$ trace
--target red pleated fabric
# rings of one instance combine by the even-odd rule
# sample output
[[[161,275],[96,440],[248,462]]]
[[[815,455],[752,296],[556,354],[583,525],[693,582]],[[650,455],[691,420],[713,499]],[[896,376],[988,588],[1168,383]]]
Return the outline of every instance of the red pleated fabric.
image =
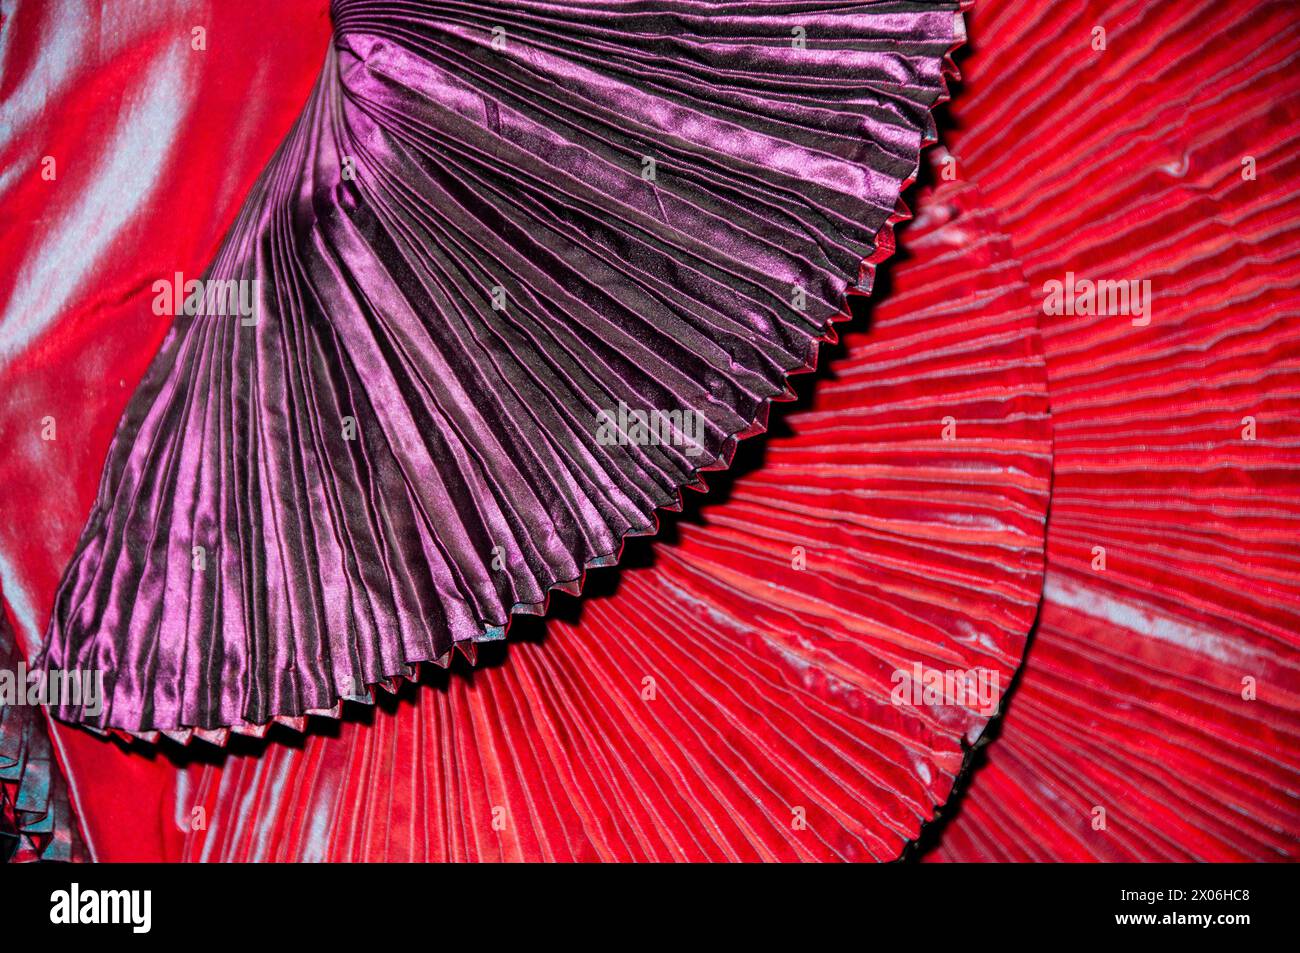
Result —
[[[1050,454],[1044,374],[1030,299],[999,235],[970,187],[947,187],[923,200],[887,298],[874,308],[869,329],[852,330],[808,404],[791,413],[720,500],[687,516],[605,595],[574,604],[571,618],[511,646],[496,662],[403,693],[365,723],[344,723],[336,736],[310,735],[301,748],[278,745],[201,769],[186,792],[210,823],[188,834],[183,857],[193,860],[883,860],[896,858],[948,795],[969,743],[978,739],[991,714],[960,706],[898,706],[891,701],[892,673],[901,668],[984,669],[1008,685],[1019,661],[1040,591]],[[957,434],[945,440],[945,417],[956,420]]]
[[[1021,0],[977,9],[965,91],[955,102],[953,148],[962,177],[976,181],[1006,232],[1037,300],[1068,271],[1093,278],[1151,280],[1150,325],[1138,327],[1127,316],[1041,315],[1055,442],[1047,575],[1041,621],[1004,725],[931,857],[950,860],[1293,860],[1300,828],[1300,532],[1300,316],[1296,304],[1300,279],[1300,76],[1300,9],[1290,2],[1045,4]],[[1105,28],[1105,51],[1093,50],[1095,27]]]
[[[1296,853],[1300,675],[1297,671],[1297,200],[1300,16],[1289,0],[1253,4],[1005,1],[978,6],[968,20],[973,47],[945,134],[957,179],[920,203],[868,331],[859,319],[828,375],[715,499],[687,516],[611,591],[574,605],[476,672],[457,670],[294,745],[239,743],[228,753],[136,750],[57,725],[52,733],[90,849],[99,859],[890,858],[948,796],[970,740],[988,738],[986,717],[965,708],[901,709],[888,703],[890,668],[916,658],[947,667],[985,666],[1009,679],[1036,611],[1042,613],[1017,687],[956,808],[927,838],[933,860],[1287,859]],[[45,108],[13,118],[15,134],[0,142],[0,259],[0,394],[0,572],[21,643],[31,653],[94,492],[113,425],[170,319],[142,326],[148,283],[167,267],[199,272],[314,81],[329,33],[322,3],[167,2],[77,27],[75,4],[19,4],[5,27],[33,40],[9,48],[0,94],[48,83]],[[1043,315],[1044,285],[1067,275],[1152,282],[1151,324],[1135,327],[1128,315]],[[192,19],[240,70],[189,58]],[[164,156],[132,192],[130,172],[155,151]],[[41,179],[43,156],[56,157],[59,179]],[[43,416],[56,417],[57,439],[40,440]]]

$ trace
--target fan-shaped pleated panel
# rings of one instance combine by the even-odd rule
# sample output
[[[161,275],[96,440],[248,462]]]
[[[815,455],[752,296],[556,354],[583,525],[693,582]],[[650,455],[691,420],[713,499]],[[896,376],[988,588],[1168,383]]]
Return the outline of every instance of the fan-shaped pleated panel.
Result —
[[[975,702],[924,704],[896,697],[899,670],[982,670],[1005,689],[1016,669],[1040,594],[1050,455],[1044,372],[1029,295],[989,216],[970,209],[970,190],[948,186],[927,200],[903,237],[911,259],[898,263],[890,295],[874,308],[871,327],[851,334],[809,403],[783,419],[762,447],[762,465],[732,483],[724,499],[674,523],[672,537],[646,549],[651,564],[627,570],[614,593],[581,602],[578,618],[549,622],[542,638],[514,642],[497,665],[446,673],[432,684],[407,687],[364,723],[342,721],[335,736],[309,734],[300,748],[277,744],[187,771],[175,795],[179,814],[202,807],[207,829],[186,832],[185,859],[657,859],[893,859],[948,796],[968,742],[977,738],[993,713]]]
[[[170,315],[153,315],[151,283],[161,276],[203,273],[250,189],[297,118],[316,78],[330,37],[328,9],[314,0],[283,0],[270,9],[259,0],[116,0],[107,4],[6,0],[0,19],[4,79],[0,91],[0,354],[0,576],[21,655],[31,664],[42,643],[57,588],[95,498],[108,448],[121,413],[171,323]],[[44,718],[89,851],[123,859],[157,859],[169,826],[159,822],[157,803],[176,783],[175,768],[164,758],[139,757],[87,731]],[[192,50],[192,29],[205,26],[207,51]]]
[[[1149,328],[1134,328],[1127,316],[1044,318],[1060,444],[1047,602],[1010,715],[932,858],[971,859],[1282,858],[1295,852],[1296,732],[1294,510],[1295,277],[1294,20],[1289,3],[1257,3],[1248,17],[1224,4],[1153,5],[1116,1],[1090,7],[1014,2],[980,7],[973,29],[980,52],[957,106],[959,176],[981,183],[985,196],[964,198],[962,218],[1012,234],[997,259],[1023,259],[1033,292],[1072,269],[1079,277],[1152,279],[1157,299]],[[888,765],[818,776],[789,752],[795,732],[778,713],[770,767],[756,766],[753,721],[686,722],[679,681],[656,679],[657,702],[677,702],[662,716],[640,695],[667,633],[629,661],[610,653],[629,634],[678,626],[703,646],[689,664],[705,665],[710,634],[793,625],[794,636],[749,640],[784,650],[766,673],[853,671],[807,632],[848,623],[845,605],[871,612],[869,655],[915,621],[878,621],[899,603],[911,619],[939,619],[918,583],[894,583],[893,598],[861,600],[849,557],[816,539],[836,524],[805,504],[781,519],[758,514],[783,497],[840,506],[841,483],[763,488],[761,469],[734,486],[727,504],[710,508],[621,589],[539,643],[514,647],[503,665],[379,708],[368,727],[340,725],[337,738],[306,739],[301,753],[271,745],[258,757],[228,757],[223,769],[144,758],[67,728],[60,732],[87,823],[105,859],[174,856],[223,857],[714,856],[883,856],[946,789],[921,775],[954,762],[983,719],[923,709],[908,713],[924,731],[886,753],[913,757],[914,779]],[[3,572],[29,582],[14,615],[30,638],[69,546],[89,496],[67,488],[97,466],[120,401],[118,369],[132,360],[117,342],[138,337],[129,313],[106,319],[146,279],[122,266],[141,258],[126,241],[100,262],[112,293],[78,288],[67,314],[54,316],[56,297],[8,296],[0,336],[3,383],[0,499],[39,502],[43,534],[6,522]],[[944,579],[948,533],[884,532],[876,521],[877,540],[916,536],[905,560],[860,557],[872,577],[912,561]],[[29,175],[0,180],[7,225],[26,207],[70,227],[83,220],[61,205],[67,186],[23,203]],[[7,256],[63,267],[63,247],[13,227],[0,237]],[[128,154],[130,128],[156,116],[141,108],[116,110],[122,135],[99,133],[105,157]],[[551,646],[574,672],[596,671],[621,688],[569,688],[559,662],[543,668]],[[166,237],[186,231],[155,208],[131,227]],[[710,685],[712,714],[737,712],[742,690]],[[968,419],[953,402],[956,442],[937,445],[956,470]],[[58,413],[59,441],[23,442],[44,413]],[[628,725],[629,712],[657,720],[628,739],[597,731],[600,724]],[[751,566],[787,567],[795,544],[804,547],[807,568],[763,578]],[[946,601],[967,614],[986,604],[975,582]],[[886,685],[851,692],[827,677],[826,698],[879,698]],[[193,113],[215,123],[248,115],[196,100]],[[813,423],[800,415],[792,433],[769,448],[768,466]],[[71,178],[89,165],[83,143],[80,162],[59,167],[80,196],[100,194]],[[878,496],[893,509],[935,499],[928,491]],[[1010,651],[1010,635],[983,628],[971,643]],[[1031,602],[1029,582],[1008,587],[991,574],[989,587]],[[539,701],[537,684],[594,702]],[[193,161],[184,164],[187,197],[206,187]],[[855,581],[848,596],[825,576],[828,564]],[[211,808],[207,832],[190,831],[196,806]],[[20,375],[4,363],[19,341],[26,350]],[[595,767],[565,757],[567,751],[603,752]],[[30,336],[26,315],[49,322],[45,340]],[[1020,285],[1014,264],[995,269],[1000,283]],[[658,765],[688,764],[690,786]],[[546,777],[527,773],[531,763],[563,766]],[[31,7],[20,4],[12,26],[29,27]],[[1105,51],[1091,49],[1097,25],[1108,30]],[[785,831],[801,806],[810,829]],[[905,268],[895,287],[901,300],[913,291]],[[1105,547],[1106,570],[1093,570],[1095,546]],[[75,114],[76,97],[59,100],[59,115]],[[663,736],[696,746],[675,754]],[[793,765],[797,803],[782,776]],[[205,141],[197,117],[186,141]],[[32,489],[32,474],[60,473]],[[954,523],[979,525],[972,510]]]
[[[1104,12],[1022,2],[982,10],[975,27],[986,40],[971,64],[971,96],[957,106],[959,167],[980,184],[1004,224],[1040,300],[1064,277],[1150,281],[1150,313],[1042,315],[1055,438],[1054,480],[1043,618],[1002,730],[932,856],[954,860],[1273,860],[1295,857],[1300,826],[1300,478],[1300,312],[1296,290],[1300,283],[1300,126],[1300,18],[1293,3],[1258,3],[1246,11],[1222,3],[1108,4]],[[1107,50],[1093,51],[1089,32],[1100,23],[1107,28]],[[1010,98],[1043,104],[1033,112],[1015,113]]]
[[[446,665],[454,648],[501,637],[512,612],[542,612],[551,587],[577,592],[587,568],[615,562],[625,536],[653,532],[656,508],[679,505],[679,489],[728,461],[736,440],[762,426],[768,401],[786,394],[786,374],[809,368],[850,283],[865,291],[905,183],[912,179],[963,23],[955,3],[688,3],[567,5],[511,2],[483,6],[337,0],[334,44],[304,114],[256,186],[201,285],[160,290],[158,306],[184,306],[115,438],[96,504],[57,599],[45,664],[107,672],[108,703],[98,716],[64,705],[59,716],[98,728],[187,739],[194,728],[211,740],[327,712],[427,660]]]

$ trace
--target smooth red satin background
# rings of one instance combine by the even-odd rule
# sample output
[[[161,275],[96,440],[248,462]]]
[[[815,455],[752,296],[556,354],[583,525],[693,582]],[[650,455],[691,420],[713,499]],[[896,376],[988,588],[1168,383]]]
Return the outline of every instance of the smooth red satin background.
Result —
[[[110,0],[109,4],[20,0],[0,28],[7,34],[0,99],[18,120],[0,150],[0,423],[0,577],[11,619],[29,657],[43,634],[58,583],[95,496],[105,455],[121,412],[172,320],[152,313],[152,282],[180,271],[188,278],[201,276],[254,181],[297,116],[323,61],[330,34],[327,0],[209,0]],[[163,859],[174,853],[177,828],[161,815],[176,786],[175,769],[152,750],[126,755],[120,744],[56,723],[53,736],[94,856],[119,860]],[[56,179],[42,178],[43,157],[55,157]],[[42,440],[43,418],[54,417],[55,440]],[[194,27],[203,27],[206,50],[193,50]]]

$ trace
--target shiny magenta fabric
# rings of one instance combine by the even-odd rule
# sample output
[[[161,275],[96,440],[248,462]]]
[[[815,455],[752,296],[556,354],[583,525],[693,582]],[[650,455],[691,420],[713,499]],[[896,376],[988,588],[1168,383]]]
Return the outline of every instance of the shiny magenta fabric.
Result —
[[[542,613],[552,587],[576,593],[588,568],[615,562],[625,536],[654,532],[656,508],[679,506],[681,488],[728,462],[737,439],[761,427],[788,374],[810,367],[849,286],[867,292],[877,237],[896,216],[902,186],[913,178],[963,25],[955,3],[694,3],[665,0],[628,11],[621,3],[451,5],[335,0],[333,42],[304,112],[255,187],[206,272],[160,271],[150,305],[177,317],[120,424],[90,518],[56,600],[44,661],[47,668],[105,671],[107,698],[100,712],[64,702],[57,716],[98,728],[216,740],[339,710],[339,703],[482,641],[501,638],[513,612]],[[670,421],[650,439],[635,433],[637,413]]]
[[[974,713],[942,707],[920,711],[909,733],[868,683],[889,678],[882,651],[1010,667],[1043,595],[1041,623],[999,735],[942,837],[937,856],[953,860],[1272,859],[1294,855],[1300,755],[1296,669],[1297,358],[1300,92],[1293,69],[1300,23],[1290,0],[1257,3],[1249,13],[1221,3],[1080,5],[1008,0],[979,5],[970,23],[975,49],[945,137],[958,180],[919,202],[885,301],[783,436],[746,448],[763,464],[674,529],[606,599],[583,598],[536,643],[513,642],[504,664],[415,687],[339,726],[322,723],[299,745],[233,740],[229,748],[123,745],[56,722],[51,729],[91,851],[107,860],[847,856],[888,855],[947,796]],[[204,268],[257,175],[302,108],[330,40],[323,2],[192,2],[6,3],[0,136],[0,301],[0,567],[11,616],[29,658],[42,637],[55,589],[93,501],[114,424],[172,318],[153,315],[151,281]],[[1159,296],[1150,328],[1105,316],[1046,319],[1034,296],[1065,272],[1155,277]],[[1041,532],[1047,480],[1053,491],[1044,592]],[[1100,18],[1111,34],[1109,52],[1090,51],[1086,40]],[[207,25],[207,54],[189,49],[194,22]],[[647,673],[659,674],[657,703],[640,700]],[[157,82],[174,103],[174,116],[146,93]],[[792,791],[811,825],[791,830]],[[43,155],[58,158],[58,180],[41,179]],[[43,416],[56,417],[58,439],[41,440]],[[957,421],[954,442],[937,437],[945,415]],[[1258,699],[1241,697],[1245,675],[1259,680]],[[1109,830],[1092,826],[1095,805],[1107,807]],[[793,543],[807,550],[803,571],[790,564]],[[1247,148],[1260,174],[1244,177]]]
[[[173,319],[153,314],[151,282],[177,271],[198,275],[208,265],[252,186],[299,114],[318,74],[331,36],[327,4],[313,0],[278,3],[273,17],[262,0],[201,4],[186,0],[116,0],[111,4],[20,0],[0,7],[0,93],[4,122],[0,123],[0,437],[0,563],[4,600],[22,653],[31,664],[43,640],[56,590],[93,504],[115,425]],[[120,746],[55,721],[49,732],[92,854],[129,860],[156,857],[177,829],[158,815],[179,777],[168,760],[127,753]],[[192,29],[206,28],[206,50],[192,49]],[[43,439],[46,417],[54,418],[55,430]]]

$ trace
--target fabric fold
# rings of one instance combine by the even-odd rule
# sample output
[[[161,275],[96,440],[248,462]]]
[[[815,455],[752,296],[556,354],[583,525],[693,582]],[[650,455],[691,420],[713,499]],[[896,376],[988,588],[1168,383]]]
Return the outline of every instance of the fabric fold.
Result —
[[[55,759],[41,708],[28,702],[36,696],[30,692],[23,657],[5,607],[0,598],[0,672],[6,683],[0,698],[0,860],[23,861],[83,861],[89,859],[62,771]],[[6,846],[5,837],[13,840]]]
[[[544,613],[551,589],[579,592],[587,569],[616,563],[624,537],[655,532],[655,509],[680,506],[680,490],[728,463],[737,440],[764,427],[768,402],[789,396],[786,375],[810,368],[847,291],[869,292],[874,262],[890,250],[901,190],[914,176],[962,29],[956,2],[700,4],[667,0],[630,12],[621,4],[429,4],[336,0],[334,44],[303,115],[259,181],[206,275],[160,282],[155,306],[178,310],[175,324],[119,426],[94,508],[58,594],[43,665],[105,672],[107,700],[101,713],[61,704],[58,717],[97,729],[223,742],[229,731],[260,734],[274,721],[294,726],[412,675],[415,667],[502,637],[513,613]]]
[[[971,185],[946,183],[921,195],[905,234],[908,257],[890,267],[891,294],[846,330],[827,372],[762,445],[745,447],[724,499],[706,498],[620,575],[616,591],[586,598],[579,612],[547,623],[543,637],[519,639],[476,672],[431,673],[376,709],[366,723],[346,721],[335,734],[313,733],[299,746],[267,745],[253,757],[230,751],[220,763],[195,764],[176,792],[177,804],[206,813],[207,829],[186,831],[178,859],[214,861],[550,861],[895,860],[948,799],[956,778],[1010,692],[1041,597],[1051,461],[1046,372],[1032,298],[996,220]],[[977,690],[962,697],[908,691],[953,674],[971,675]]]

